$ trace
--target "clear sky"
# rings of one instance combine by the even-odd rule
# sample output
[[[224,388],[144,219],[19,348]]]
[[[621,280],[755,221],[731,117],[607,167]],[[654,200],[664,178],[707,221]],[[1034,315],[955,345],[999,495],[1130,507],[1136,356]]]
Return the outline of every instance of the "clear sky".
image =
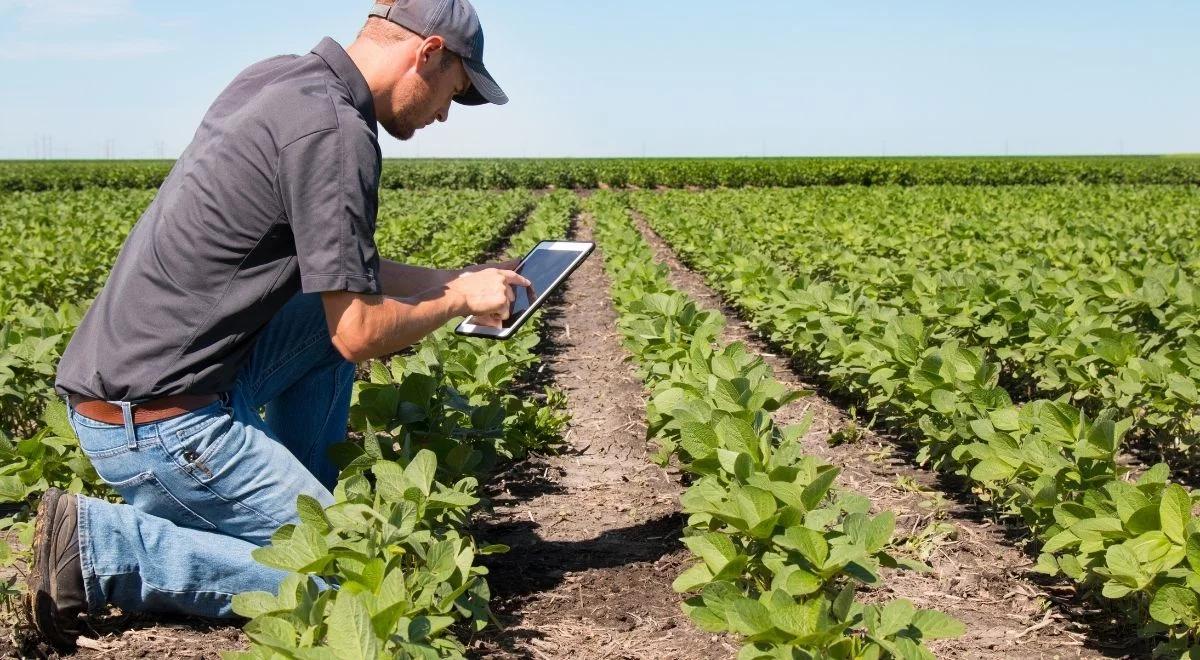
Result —
[[[433,125],[406,143],[381,135],[387,156],[616,156],[1151,153],[1200,151],[1200,3],[1194,0],[1107,2],[795,2],[475,0],[487,35],[486,63],[512,99],[506,107],[453,107],[448,123]],[[364,19],[371,0],[153,2],[129,0],[0,0],[0,158],[175,156],[185,147],[209,102],[240,69],[271,54],[307,52],[325,34],[348,44]]]

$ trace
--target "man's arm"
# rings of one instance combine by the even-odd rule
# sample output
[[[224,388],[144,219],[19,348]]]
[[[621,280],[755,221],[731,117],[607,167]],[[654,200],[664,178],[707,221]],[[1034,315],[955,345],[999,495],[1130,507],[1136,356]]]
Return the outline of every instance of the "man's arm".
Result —
[[[407,298],[419,295],[432,289],[439,289],[466,272],[473,272],[490,268],[497,268],[503,270],[514,270],[518,262],[512,261],[476,265],[461,269],[437,269],[411,265],[380,258],[379,278],[383,296],[398,298]]]
[[[346,360],[357,363],[372,358],[397,352],[415,343],[451,319],[459,315],[461,302],[451,296],[436,295],[432,291],[411,298],[395,298],[343,292],[326,292],[321,294],[332,343]]]
[[[509,305],[515,299],[514,286],[532,286],[529,281],[512,271],[492,268],[483,268],[456,276],[440,286],[432,287],[413,296],[398,298],[341,291],[325,292],[321,295],[332,343],[345,359],[355,363],[397,352],[415,343],[453,318],[473,314],[481,325],[499,326],[509,315]]]
[[[379,278],[382,294],[389,297],[400,298],[412,297],[429,290],[443,287],[452,279],[458,276],[458,271],[446,269],[438,269],[409,265],[381,258],[379,266]]]

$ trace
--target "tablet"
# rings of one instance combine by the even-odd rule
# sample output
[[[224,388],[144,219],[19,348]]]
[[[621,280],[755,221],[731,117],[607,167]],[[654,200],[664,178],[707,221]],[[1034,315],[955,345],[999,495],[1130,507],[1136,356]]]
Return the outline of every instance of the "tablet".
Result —
[[[513,287],[516,295],[514,302],[510,305],[509,316],[500,328],[475,324],[475,316],[468,316],[456,328],[456,333],[469,336],[502,339],[510,338],[521,326],[588,256],[594,250],[594,243],[569,241],[542,241],[522,259],[515,272],[532,282],[535,298],[531,301],[528,289],[523,286]]]

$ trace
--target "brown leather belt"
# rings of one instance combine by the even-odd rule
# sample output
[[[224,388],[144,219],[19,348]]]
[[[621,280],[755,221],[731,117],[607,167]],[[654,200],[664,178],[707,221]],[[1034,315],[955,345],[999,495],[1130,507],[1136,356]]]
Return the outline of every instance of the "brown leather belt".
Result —
[[[132,409],[134,425],[144,424],[168,419],[198,409],[219,399],[218,394],[178,394],[164,397],[133,405]],[[124,425],[121,407],[100,399],[70,395],[69,400],[76,413],[95,421],[115,425]]]

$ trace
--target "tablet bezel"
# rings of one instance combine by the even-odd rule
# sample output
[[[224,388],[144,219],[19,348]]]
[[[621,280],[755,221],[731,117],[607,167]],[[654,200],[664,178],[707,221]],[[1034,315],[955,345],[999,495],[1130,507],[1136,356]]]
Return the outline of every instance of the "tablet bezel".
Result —
[[[563,271],[545,291],[539,292],[537,297],[526,310],[519,315],[512,325],[506,328],[499,328],[469,323],[474,316],[469,316],[462,320],[454,331],[462,335],[498,339],[508,339],[516,333],[528,318],[543,304],[546,299],[587,257],[594,250],[595,244],[589,241],[546,240],[540,242],[523,257],[516,269],[519,272],[521,266],[538,250],[550,250],[575,252],[576,254],[569,266]]]

